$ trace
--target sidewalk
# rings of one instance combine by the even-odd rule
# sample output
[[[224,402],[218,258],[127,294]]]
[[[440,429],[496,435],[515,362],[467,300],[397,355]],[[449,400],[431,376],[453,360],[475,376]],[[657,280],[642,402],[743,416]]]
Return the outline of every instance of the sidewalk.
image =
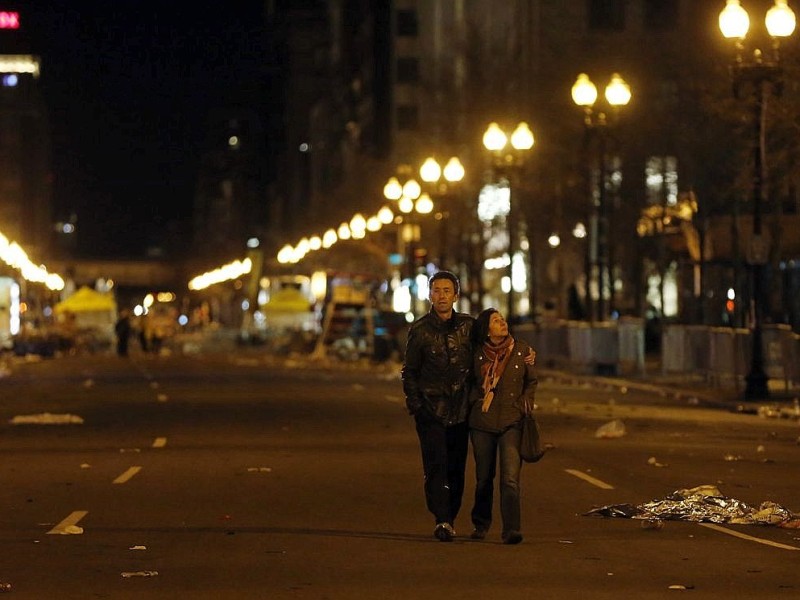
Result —
[[[744,399],[745,385],[743,380],[736,382],[713,383],[701,375],[687,374],[666,374],[662,372],[660,361],[652,359],[646,362],[644,372],[627,373],[620,375],[596,375],[572,373],[562,368],[540,369],[542,375],[562,380],[587,382],[599,385],[610,385],[614,387],[632,389],[659,394],[691,404],[753,414],[768,413],[772,416],[788,415],[794,418],[795,404],[800,398],[800,388],[796,387],[787,390],[783,380],[768,380],[769,398],[761,400],[748,400]]]
[[[548,366],[538,365],[541,376],[550,377],[569,382],[586,383],[641,390],[674,399],[676,402],[755,414],[767,410],[788,412],[794,409],[794,400],[800,396],[800,387],[788,390],[782,380],[772,380],[768,381],[770,396],[767,400],[744,400],[745,383],[743,379],[714,382],[703,375],[686,373],[675,374],[663,372],[660,356],[647,355],[645,359],[644,368],[640,370],[628,370],[622,374],[606,375],[590,374],[577,368],[573,371],[568,364]],[[270,360],[288,360],[296,367],[308,362],[308,366],[353,369],[363,368],[380,371],[384,376],[388,373],[399,375],[402,364],[395,358],[381,362],[376,362],[364,357],[354,360],[346,360],[329,355],[322,359],[299,352],[292,352],[287,355],[276,354],[263,346],[244,346],[232,344],[230,339],[226,339],[227,344],[220,344],[220,339],[215,334],[212,346],[216,352],[226,347],[228,351],[250,356],[254,354],[270,356]],[[197,351],[206,351],[211,349],[207,343],[197,340]]]

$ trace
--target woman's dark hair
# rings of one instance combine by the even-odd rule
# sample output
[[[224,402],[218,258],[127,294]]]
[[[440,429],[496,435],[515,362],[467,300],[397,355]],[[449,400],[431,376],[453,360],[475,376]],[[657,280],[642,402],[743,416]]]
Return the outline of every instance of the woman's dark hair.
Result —
[[[478,314],[472,328],[472,344],[477,348],[485,343],[489,334],[489,325],[492,314],[499,311],[496,309],[492,307],[485,309]]]
[[[434,282],[440,279],[448,279],[453,283],[456,296],[460,294],[460,286],[458,277],[453,273],[449,271],[443,270],[434,274],[430,277],[428,283],[430,289]]]

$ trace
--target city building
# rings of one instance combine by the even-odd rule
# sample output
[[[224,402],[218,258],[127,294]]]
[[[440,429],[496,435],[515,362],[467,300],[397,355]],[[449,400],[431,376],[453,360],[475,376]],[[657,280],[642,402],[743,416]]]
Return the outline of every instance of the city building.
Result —
[[[536,141],[511,193],[517,250],[524,255],[525,281],[513,299],[522,316],[579,314],[601,320],[629,315],[714,324],[745,325],[754,285],[748,277],[754,227],[750,91],[733,96],[728,66],[735,59],[733,46],[716,28],[724,2],[570,0],[554,3],[531,0],[503,3],[462,0],[395,0],[388,15],[389,53],[373,54],[373,72],[389,72],[389,95],[372,94],[389,113],[389,148],[377,183],[369,177],[374,166],[366,161],[348,170],[340,156],[323,152],[304,157],[303,134],[311,133],[312,116],[320,115],[331,140],[348,130],[337,98],[343,79],[319,77],[309,62],[286,61],[292,81],[307,81],[288,88],[311,99],[326,88],[327,100],[287,102],[296,130],[287,146],[287,178],[298,197],[286,206],[304,216],[310,208],[338,222],[341,211],[378,210],[383,182],[402,165],[419,165],[425,156],[459,155],[467,171],[460,214],[475,215],[480,188],[493,177],[490,156],[481,146],[481,134],[493,120],[511,128],[520,120],[529,124]],[[798,324],[798,242],[785,233],[798,218],[797,169],[790,161],[792,142],[783,134],[798,106],[789,93],[770,101],[768,160],[775,164],[761,211],[769,250],[768,319]],[[344,32],[341,18],[348,3],[301,3],[316,8],[305,38],[313,47],[296,42],[292,47],[309,61],[315,55],[328,68]],[[574,102],[570,91],[581,73],[595,82],[599,100],[590,113]],[[604,87],[618,74],[630,89],[630,103],[617,108],[603,104]],[[756,40],[769,49],[762,18],[772,3],[753,0],[750,7]],[[504,302],[503,277],[492,278],[484,269],[483,301]],[[785,87],[796,89],[796,57],[786,62]],[[370,23],[387,24],[383,8],[371,7]],[[503,227],[483,230],[487,251],[497,234]],[[730,315],[728,289],[739,295]],[[795,43],[785,48],[784,57],[795,51]],[[332,168],[336,178],[318,176]],[[431,226],[422,237],[439,235]]]
[[[0,229],[6,237],[24,246],[30,254],[42,260],[49,252],[52,238],[51,207],[50,140],[47,108],[44,103],[38,81],[41,67],[39,57],[32,53],[25,34],[25,22],[18,12],[0,10],[0,174]]]

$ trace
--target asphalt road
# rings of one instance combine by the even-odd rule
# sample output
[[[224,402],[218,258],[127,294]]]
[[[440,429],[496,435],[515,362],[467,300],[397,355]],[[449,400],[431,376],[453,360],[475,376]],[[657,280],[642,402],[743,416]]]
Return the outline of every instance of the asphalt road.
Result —
[[[561,383],[543,374],[537,400],[540,424],[552,449],[540,463],[523,466],[523,544],[502,546],[497,524],[484,542],[469,541],[470,476],[455,543],[442,544],[432,537],[433,521],[424,508],[419,453],[411,419],[405,414],[397,369],[384,365],[356,366],[296,360],[286,361],[251,354],[247,356],[132,357],[92,356],[14,363],[0,380],[0,583],[10,584],[9,597],[35,599],[145,598],[272,599],[432,598],[647,599],[689,594],[694,598],[797,598],[800,594],[800,529],[756,525],[704,524],[666,520],[659,529],[644,528],[642,519],[586,515],[593,508],[663,499],[676,490],[716,485],[725,499],[755,506],[770,500],[791,511],[800,511],[798,422],[704,408],[653,393],[592,384]],[[597,429],[615,419],[622,420],[626,434],[614,439],[597,438]]]

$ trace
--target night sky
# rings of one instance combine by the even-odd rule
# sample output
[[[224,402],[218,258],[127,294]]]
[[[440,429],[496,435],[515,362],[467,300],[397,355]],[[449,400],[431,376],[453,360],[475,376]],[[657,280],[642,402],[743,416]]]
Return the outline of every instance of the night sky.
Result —
[[[264,0],[183,3],[138,1],[35,1],[2,3],[2,9],[20,11],[21,30],[17,34],[42,61],[40,83],[50,115],[55,219],[65,219],[73,212],[78,215],[79,250],[97,256],[141,256],[148,246],[159,245],[161,238],[188,227],[198,165],[210,115],[217,109],[243,107],[269,112],[270,88],[265,68]]]

